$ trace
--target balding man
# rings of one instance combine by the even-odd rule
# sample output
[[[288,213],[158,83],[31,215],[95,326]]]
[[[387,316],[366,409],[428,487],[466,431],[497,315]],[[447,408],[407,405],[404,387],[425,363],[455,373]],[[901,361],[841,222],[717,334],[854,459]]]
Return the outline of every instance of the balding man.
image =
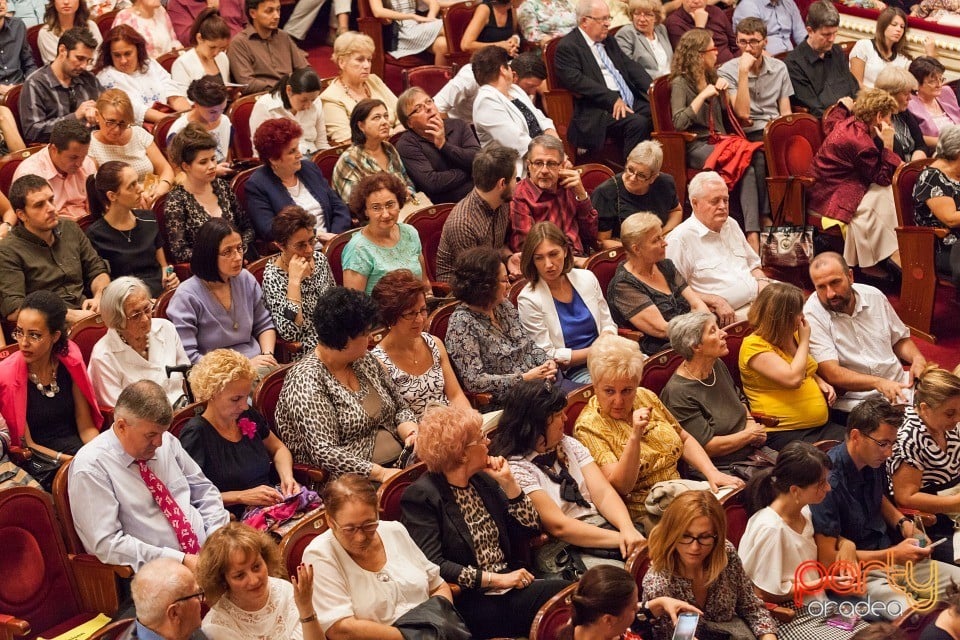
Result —
[[[136,573],[131,585],[132,596],[137,614],[136,624],[122,636],[120,640],[205,640],[206,636],[201,630],[201,606],[205,597],[192,572],[176,560],[168,558],[158,558],[147,563]]]
[[[880,392],[891,404],[911,401],[910,387],[926,365],[926,360],[910,337],[910,332],[899,318],[885,295],[874,287],[853,282],[853,274],[842,255],[832,252],[818,254],[811,262],[809,272],[815,291],[804,305],[804,315],[811,328],[810,355],[818,362],[818,374],[832,385],[845,389],[846,393],[837,400],[834,408],[847,413],[867,396]],[[903,363],[910,365],[908,372],[904,370]]]
[[[745,319],[750,306],[759,292],[770,280],[763,273],[759,256],[749,245],[743,232],[735,221],[729,218],[729,192],[721,176],[715,172],[701,172],[691,180],[688,189],[693,215],[676,227],[667,237],[668,242],[666,253],[692,288],[718,317],[721,327]]]

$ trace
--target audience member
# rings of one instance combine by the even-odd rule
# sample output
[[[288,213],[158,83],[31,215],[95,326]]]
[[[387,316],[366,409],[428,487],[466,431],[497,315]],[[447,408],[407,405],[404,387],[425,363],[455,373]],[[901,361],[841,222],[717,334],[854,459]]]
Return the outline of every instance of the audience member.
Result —
[[[598,242],[604,248],[615,248],[622,245],[620,239],[622,222],[636,212],[651,212],[661,220],[664,235],[673,230],[682,220],[682,209],[677,196],[675,179],[670,174],[661,172],[664,151],[660,142],[651,140],[639,143],[628,155],[624,171],[607,180],[594,189],[591,199],[598,214]]]
[[[952,125],[944,128],[939,138],[934,161],[921,172],[914,188],[913,198],[916,222],[923,226],[948,229],[949,233],[944,238],[937,239],[935,259],[937,269],[951,276],[954,283],[960,286],[960,244],[957,233],[960,228],[960,126]]]
[[[401,471],[391,466],[400,455],[402,446],[411,446],[415,440],[417,429],[413,413],[389,378],[387,371],[367,349],[368,334],[378,321],[377,305],[364,293],[341,287],[332,287],[319,296],[313,317],[318,343],[316,348],[292,367],[285,380],[276,411],[277,432],[294,454],[295,460],[325,469],[334,477],[347,473],[357,473],[382,483]],[[325,500],[328,516],[332,515],[330,503]]]
[[[179,408],[187,403],[184,386],[185,380],[183,373],[168,372],[167,368],[188,365],[189,361],[176,330],[169,320],[151,317],[154,306],[149,289],[141,279],[122,275],[110,283],[104,291],[101,312],[107,332],[93,347],[88,368],[88,373],[96,394],[97,404],[104,407],[114,407],[123,389],[137,381],[149,379],[162,387],[171,405]]]
[[[434,101],[421,87],[411,87],[399,95],[397,103],[397,115],[400,122],[407,130],[400,137],[396,144],[396,148],[411,179],[418,190],[423,191],[432,202],[461,201],[473,188],[471,173],[473,161],[480,147],[477,137],[468,123],[455,118],[442,118]]]
[[[843,256],[848,264],[862,269],[880,265],[877,269],[895,278],[900,277],[900,255],[896,233],[897,220],[891,183],[894,172],[901,161],[893,150],[895,133],[890,117],[899,110],[898,102],[889,94],[879,89],[863,89],[854,104],[846,98],[829,114],[827,127],[829,132],[814,157],[811,171],[818,187],[809,192],[808,209],[822,215],[828,227],[842,223],[844,239]]]
[[[614,322],[621,327],[639,330],[643,334],[640,340],[641,350],[648,356],[668,347],[667,323],[674,317],[693,311],[708,311],[708,307],[698,293],[691,288],[672,260],[666,257],[667,245],[659,218],[652,213],[638,212],[627,218],[621,226],[621,238],[626,259],[620,263],[608,285],[606,294]]]
[[[199,557],[197,574],[203,594],[210,604],[210,609],[203,621],[204,632],[212,639],[227,637],[245,639],[259,636],[295,640],[325,640],[313,606],[313,565],[299,565],[295,574],[287,582],[278,545],[268,534],[241,523],[232,522],[213,533],[204,546]]]
[[[171,70],[171,77],[181,95],[185,95],[192,81],[208,76],[226,85],[230,80],[230,64],[226,52],[231,34],[230,27],[216,7],[207,7],[199,14],[188,32],[188,39],[183,41],[191,47],[180,54],[173,63]],[[171,0],[170,7],[177,0]]]
[[[256,131],[262,123],[270,119],[281,118],[288,118],[298,123],[303,131],[300,141],[299,148],[302,154],[310,156],[318,151],[330,148],[327,138],[322,102],[319,98],[322,84],[318,74],[310,67],[305,67],[295,71],[288,76],[282,77],[273,90],[258,97],[250,115],[249,125],[252,146]]]
[[[550,40],[565,35],[577,27],[576,5],[570,0],[530,0],[520,4],[517,10],[517,16],[519,29],[524,41],[542,50]]]
[[[71,324],[99,310],[100,296],[110,280],[106,265],[75,221],[59,219],[54,204],[53,190],[44,178],[34,175],[25,175],[14,182],[10,189],[10,201],[20,221],[0,244],[0,315],[11,322],[16,321],[19,309],[28,293],[43,290],[56,292],[67,306],[67,321]]]
[[[316,218],[316,233],[318,242],[326,242],[351,227],[351,217],[347,206],[336,192],[329,185],[317,165],[311,161],[303,162],[300,148],[303,130],[298,123],[287,118],[274,118],[263,123],[254,135],[254,148],[264,164],[252,174],[246,184],[246,196],[249,215],[258,237],[262,240],[277,240],[271,236],[271,226],[275,213],[287,206],[294,205],[301,207]]]
[[[100,32],[95,21],[90,18],[90,13],[87,3],[83,0],[49,0],[46,6],[43,17],[43,24],[37,35],[37,47],[44,64],[49,64],[57,57],[59,48],[59,38],[69,30],[75,28],[84,29],[88,31],[99,46],[102,40]]]
[[[518,55],[520,46],[519,25],[511,2],[504,0],[487,0],[477,5],[472,17],[463,33],[460,43],[460,49],[465,52],[472,52],[487,44],[495,44],[503,48],[512,56]]]
[[[528,282],[519,293],[517,304],[522,326],[539,347],[565,369],[564,376],[574,382],[590,383],[590,375],[586,366],[588,350],[601,333],[616,333],[616,327],[596,276],[586,269],[574,269],[573,245],[561,229],[551,222],[540,222],[533,225],[526,237],[520,259],[522,273]]]
[[[396,149],[389,141],[391,135],[390,115],[384,103],[377,99],[366,99],[357,103],[350,116],[351,139],[352,145],[341,154],[335,166],[332,177],[332,186],[344,201],[351,201],[351,193],[365,177],[381,172],[387,172],[393,174],[402,180],[414,206],[418,205],[414,185],[407,174],[400,156]]]
[[[867,396],[878,393],[892,403],[901,404],[911,399],[911,388],[927,364],[926,360],[883,292],[871,286],[854,282],[852,271],[841,255],[831,252],[818,254],[811,262],[809,274],[816,293],[808,298],[803,308],[804,316],[810,327],[810,355],[817,363],[818,375],[835,387],[846,390],[833,407],[847,413]],[[902,362],[910,365],[909,372],[904,370]]]
[[[456,607],[464,618],[474,638],[513,637],[526,635],[539,608],[569,583],[563,580],[536,580],[531,572],[523,567],[517,552],[540,528],[539,517],[530,496],[522,491],[504,457],[488,457],[489,440],[482,430],[482,417],[474,410],[462,407],[430,407],[421,422],[416,449],[418,457],[425,462],[428,471],[407,489],[401,499],[402,521],[427,558],[438,565],[442,578],[461,587]],[[511,613],[508,617],[503,614],[507,607]]]
[[[474,247],[483,246],[495,249],[507,265],[509,274],[514,277],[520,277],[519,255],[511,252],[506,242],[509,223],[509,206],[516,185],[518,153],[512,148],[492,143],[477,153],[473,163],[472,174],[474,189],[463,199],[454,206],[443,228],[437,253],[436,276],[442,282],[451,282],[456,259],[467,250]]]
[[[764,45],[763,50],[772,57],[791,51],[805,40],[807,35],[803,18],[795,0],[745,0],[738,3],[733,14],[733,26],[737,31],[740,21],[749,18],[757,18],[763,22],[768,40]],[[744,50],[743,45],[738,43],[739,49]]]
[[[229,513],[224,509],[220,494],[182,447],[178,439],[167,431],[172,418],[172,409],[163,388],[150,380],[141,380],[125,388],[118,398],[113,426],[81,449],[71,464],[68,488],[72,514],[77,533],[84,547],[104,563],[127,565],[138,571],[149,561],[159,558],[173,558],[194,572],[197,565],[197,554],[209,534],[229,521]]]
[[[8,0],[8,8],[7,13],[8,17],[16,17],[22,20],[27,28],[42,24],[45,8],[45,4],[44,0]]]
[[[131,585],[132,597],[137,616],[134,626],[118,637],[124,640],[137,639],[172,640],[206,640],[207,636],[200,630],[202,609],[206,594],[199,586],[192,570],[169,557],[159,557],[144,564],[136,574]]]
[[[763,426],[752,417],[722,358],[729,354],[725,332],[718,326],[712,313],[696,311],[673,318],[668,324],[670,347],[683,358],[683,362],[669,379],[660,394],[663,404],[687,433],[697,440],[718,470],[742,476],[747,475],[738,464],[746,461],[754,452],[765,444],[767,437]]]
[[[850,72],[847,56],[839,45],[834,44],[839,24],[839,13],[830,0],[818,0],[810,5],[806,19],[806,39],[789,52],[785,60],[794,91],[793,105],[805,107],[815,117],[821,117],[826,109],[842,98],[855,96],[859,86],[857,80]]]
[[[263,371],[278,366],[274,357],[276,330],[262,300],[262,289],[252,274],[243,267],[244,243],[235,227],[226,218],[210,218],[199,227],[194,240],[190,266],[193,276],[178,286],[170,301],[166,316],[174,323],[190,361],[195,365],[202,355],[215,349],[226,348],[233,349],[250,358],[262,377]]]
[[[224,113],[228,99],[228,93],[224,85],[217,78],[205,77],[191,82],[188,88],[187,97],[192,103],[192,108],[179,116],[170,127],[167,136],[168,141],[192,122],[199,125],[211,135],[217,142],[215,157],[217,164],[217,176],[223,176],[233,172],[227,161],[232,134],[232,125],[230,119]]]
[[[505,395],[503,415],[489,447],[489,455],[506,457],[512,474],[523,492],[529,496],[540,517],[542,529],[551,536],[550,541],[533,552],[534,574],[539,577],[556,577],[569,571],[571,560],[564,556],[574,552],[587,568],[600,564],[622,565],[645,541],[631,519],[630,512],[585,446],[564,432],[566,397],[559,385],[544,385],[541,380],[521,381]]]
[[[946,606],[920,634],[919,640],[950,640],[960,633],[960,585],[953,583],[945,588],[944,598]],[[897,636],[891,635],[886,637],[870,638],[858,638],[855,640],[907,640],[906,635]]]
[[[707,30],[710,35],[711,46],[716,49],[713,56],[717,64],[723,64],[729,60],[739,56],[741,52],[738,45],[731,20],[721,8],[704,0],[681,0],[680,7],[667,15],[664,23],[668,32],[672,46],[676,49],[682,36],[694,28]]]
[[[112,277],[133,276],[142,280],[148,288],[148,298],[157,297],[165,290],[177,286],[179,281],[173,269],[169,269],[163,248],[163,241],[153,211],[140,208],[143,190],[132,167],[123,162],[109,161],[101,166],[95,177],[91,176],[88,180],[91,194],[91,212],[95,219],[84,231],[93,246],[108,265]]]
[[[687,282],[718,317],[720,326],[727,326],[735,321],[745,319],[750,306],[760,290],[770,282],[762,270],[759,257],[747,242],[743,233],[735,221],[729,218],[729,197],[726,184],[716,172],[700,172],[689,182],[688,189],[693,215],[682,222],[669,235],[666,256],[671,259]]]
[[[250,359],[233,350],[221,348],[209,352],[197,361],[191,370],[189,379],[196,401],[204,403],[204,410],[185,424],[179,436],[183,447],[197,463],[205,475],[220,491],[224,506],[239,518],[243,518],[246,509],[273,506],[300,492],[300,488],[293,475],[293,460],[290,451],[271,430],[269,421],[248,404],[257,373]]]
[[[950,86],[944,91],[944,78],[945,68],[941,62],[934,57],[920,56],[910,63],[909,70],[918,82],[917,91],[911,98],[907,109],[917,117],[927,146],[931,148],[935,147],[941,131],[946,126],[960,124],[960,107],[955,93]]]
[[[90,130],[77,119],[63,118],[55,123],[51,130],[50,141],[42,150],[22,160],[18,165],[13,175],[14,181],[28,174],[45,179],[53,191],[54,197],[53,205],[57,215],[76,220],[87,216],[89,212],[87,197],[87,177],[95,175],[97,165],[87,152],[90,146],[91,136]]]
[[[618,45],[626,56],[640,64],[651,80],[669,74],[673,50],[666,28],[663,24],[663,6],[660,0],[632,0],[628,5],[632,23],[620,28],[615,36]]]
[[[718,75],[715,69],[717,57],[709,32],[703,29],[694,29],[684,34],[676,46],[670,82],[670,99],[673,123],[676,130],[694,134],[694,139],[686,143],[686,165],[699,170],[704,167],[717,148],[716,135],[726,133],[723,117],[726,97],[722,94],[729,88],[728,80]],[[749,162],[739,177],[731,177],[737,184],[739,210],[748,243],[755,253],[759,249],[759,232],[762,218],[770,213],[766,187],[766,170],[765,157],[760,149],[754,149]],[[751,111],[751,94],[741,91],[741,98],[747,100],[747,112]],[[750,59],[741,57],[736,64]]]
[[[0,154],[4,156],[11,153],[22,151],[27,147],[19,130],[20,124],[9,107],[0,105]],[[0,93],[4,86],[0,85]]]
[[[90,0],[86,3],[90,13],[90,18],[95,21],[99,20],[103,16],[108,13],[121,10],[130,6],[130,0]]]
[[[875,88],[888,92],[894,97],[898,105],[898,111],[893,114],[892,119],[894,130],[894,152],[905,162],[927,158],[927,147],[918,119],[909,109],[909,102],[914,92],[918,90],[918,84],[916,79],[907,69],[892,65],[887,65],[878,75],[875,82]]]
[[[133,0],[132,6],[120,10],[114,18],[113,25],[128,24],[145,39],[147,55],[152,59],[156,59],[169,52],[185,48],[182,43],[178,40],[171,21],[164,6],[157,0]]]
[[[473,124],[473,105],[479,89],[479,85],[473,72],[472,63],[467,63],[457,73],[433,98],[439,112],[450,118],[462,120],[468,124]],[[514,73],[514,82],[530,97],[531,101],[535,100],[539,89],[547,76],[546,67],[541,54],[537,51],[527,51],[516,56],[510,62],[510,66]]]
[[[610,10],[605,0],[578,0],[577,10],[578,28],[562,38],[556,49],[556,71],[560,86],[580,96],[574,103],[574,112],[567,135],[568,140],[573,147],[596,151],[602,147],[607,137],[621,141],[624,158],[638,144],[649,137],[651,127],[649,102],[647,94],[651,79],[642,66],[625,55],[620,48],[614,36],[609,34]]]
[[[289,205],[282,208],[272,220],[271,233],[274,243],[280,250],[280,254],[268,262],[263,273],[263,302],[270,313],[280,338],[289,342],[300,343],[301,349],[293,356],[296,360],[313,350],[317,344],[317,337],[312,319],[319,295],[331,287],[336,286],[331,268],[325,254],[317,247],[316,217],[297,205]]]
[[[901,52],[907,44],[907,23],[905,11],[893,5],[882,10],[877,18],[874,38],[858,40],[849,54],[850,70],[862,88],[872,88],[880,71],[890,65],[908,68],[911,59]],[[931,39],[925,47],[927,56],[935,56],[935,46]]]
[[[8,1],[2,0],[0,16],[0,40],[3,44],[3,52],[0,56],[0,94],[5,95],[13,85],[21,84],[27,76],[37,69],[37,64],[34,59],[27,38],[27,26],[22,18],[7,13]]]
[[[248,25],[240,33],[233,36],[227,50],[231,70],[234,81],[242,86],[243,94],[253,94],[272,88],[283,77],[298,69],[309,66],[306,56],[290,35],[279,29],[280,13],[280,0],[244,0]]]
[[[349,31],[336,36],[332,57],[339,69],[339,74],[320,95],[322,103],[327,137],[331,145],[342,145],[350,142],[352,137],[350,124],[352,111],[360,101],[371,98],[380,100],[387,108],[392,129],[391,133],[397,133],[396,110],[397,98],[381,79],[371,72],[372,60],[375,50],[374,42],[368,35]]]
[[[205,9],[216,8],[219,13],[228,26],[230,34],[227,38],[232,38],[238,35],[247,26],[248,16],[244,0],[223,0],[217,3],[217,7],[212,7],[204,0],[169,0],[166,7],[178,39],[185,44],[191,42],[190,34]]]
[[[30,293],[23,299],[12,335],[21,348],[0,362],[0,411],[13,440],[33,452],[26,469],[48,491],[61,464],[73,458],[84,444],[94,439],[104,424],[78,345],[68,340],[67,307],[54,292],[41,290]]]
[[[167,232],[167,251],[174,263],[190,262],[199,230],[205,222],[217,218],[223,219],[236,228],[242,239],[243,256],[256,255],[252,245],[254,238],[254,229],[245,211],[241,209],[235,194],[226,180],[216,176],[216,139],[200,125],[192,123],[175,136],[169,146],[168,153],[173,165],[183,173],[183,180],[170,191],[164,205],[164,215]]]
[[[19,107],[24,139],[30,142],[48,142],[54,122],[65,117],[72,117],[90,126],[96,124],[96,107],[94,102],[103,91],[101,84],[88,69],[99,42],[85,27],[67,30],[59,39],[56,57],[48,64],[29,75],[25,80],[19,102]]]
[[[423,282],[407,269],[398,269],[383,276],[372,290],[372,297],[379,307],[381,320],[389,331],[371,352],[382,364],[418,421],[432,404],[451,404],[467,410],[470,406],[452,367],[449,357],[442,341],[426,332],[427,308]]]
[[[296,40],[302,42],[306,40],[310,28],[314,23],[327,0],[311,0],[306,2],[298,2],[283,26],[283,30]],[[331,37],[335,32],[336,36],[349,30],[349,22],[351,7],[346,0],[334,0],[330,6],[329,25]]]
[[[424,0],[418,3],[413,0],[394,0],[386,4],[381,0],[370,0],[370,9],[373,16],[380,20],[389,20],[391,24],[390,38],[384,40],[384,51],[397,58],[420,54],[428,50],[433,53],[436,66],[446,64],[445,54],[448,48],[443,30],[443,23],[439,14],[441,6],[438,0]],[[426,8],[426,15],[421,14]]]

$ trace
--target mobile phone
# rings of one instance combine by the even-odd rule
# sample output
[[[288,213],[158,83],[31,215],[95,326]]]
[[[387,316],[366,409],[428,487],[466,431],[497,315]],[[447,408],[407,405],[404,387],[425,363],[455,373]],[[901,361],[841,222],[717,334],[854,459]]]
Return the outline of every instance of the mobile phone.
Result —
[[[683,612],[679,614],[677,623],[672,638],[674,640],[693,640],[699,621],[699,614],[694,612]]]
[[[856,615],[846,616],[842,614],[838,614],[826,621],[827,625],[842,629],[851,632],[858,622],[860,617]]]
[[[937,546],[947,541],[947,538],[942,538],[938,540],[933,542],[925,547],[929,549]]]

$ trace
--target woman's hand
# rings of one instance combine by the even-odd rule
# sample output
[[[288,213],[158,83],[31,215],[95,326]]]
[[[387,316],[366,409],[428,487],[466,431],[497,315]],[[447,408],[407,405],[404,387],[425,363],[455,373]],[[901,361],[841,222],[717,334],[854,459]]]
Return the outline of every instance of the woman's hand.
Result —
[[[489,588],[500,589],[511,588],[522,589],[532,584],[535,576],[525,569],[520,569],[513,572],[504,574],[488,572],[488,576],[490,576]]]
[[[165,268],[162,278],[162,285],[165,291],[177,287],[180,283],[179,279],[175,271],[171,269],[168,272]]]
[[[730,86],[729,82],[724,78],[719,78],[714,85],[718,92],[722,92],[727,90]]]
[[[298,494],[300,492],[301,488],[294,478],[290,477],[285,479],[281,478],[280,490],[284,498]]]
[[[641,407],[641,408],[634,410],[632,414],[632,435],[636,438],[641,438],[645,430],[649,423],[650,413],[650,409],[647,407]]]
[[[288,269],[289,279],[301,282],[310,277],[313,272],[314,264],[312,260],[308,260],[298,255],[289,259]]]
[[[250,506],[272,506],[283,501],[283,496],[275,488],[264,485],[260,485],[251,489],[241,492],[242,499],[240,503]]]
[[[622,528],[619,533],[619,544],[622,557],[626,560],[632,555],[639,550],[641,544],[645,542],[644,537],[634,526]]]
[[[426,16],[422,16],[415,14],[413,14],[411,19],[415,20],[416,22],[423,23],[430,23],[439,19],[437,18],[433,18]]]
[[[717,471],[705,474],[705,476],[710,485],[711,492],[717,493],[720,487],[730,486],[738,488],[744,486],[744,481],[737,477]]]
[[[704,100],[708,100],[717,96],[719,92],[716,85],[712,84],[707,84],[703,90],[698,94],[698,97]]]
[[[216,171],[216,177],[223,177],[232,175],[237,172],[233,167],[231,163],[225,161],[217,164]]]
[[[296,575],[291,575],[290,579],[294,589],[294,597],[298,612],[301,618],[306,618],[315,614],[312,601],[313,597],[313,581],[314,571],[312,565],[300,563],[297,568]]]
[[[523,380],[528,381],[536,380],[540,379],[552,382],[555,380],[557,371],[557,366],[555,361],[551,359],[540,365],[531,369],[523,374],[522,375]]]
[[[828,405],[832,407],[838,397],[833,386],[828,383],[818,376],[816,376],[815,379],[819,388],[823,394]]]
[[[646,606],[654,617],[660,617],[666,613],[669,615],[674,624],[677,622],[679,613],[686,612],[691,612],[703,615],[702,611],[693,605],[681,600],[664,596],[651,599],[646,602]]]
[[[764,426],[753,419],[753,417],[748,415],[746,420],[746,424],[744,430],[744,434],[749,437],[748,444],[755,447],[760,447],[764,445],[767,439],[767,435]]]
[[[264,367],[276,367],[278,364],[273,355],[261,354],[249,359],[254,368]]]
[[[811,328],[805,317],[801,315],[798,321],[796,329],[799,343],[809,342],[811,332]]]
[[[880,121],[875,129],[877,135],[882,142],[884,147],[889,150],[894,150],[894,138],[895,130],[893,126],[886,122]]]
[[[509,464],[503,456],[488,456],[486,469],[485,470],[497,483],[502,488],[509,499],[513,499],[520,495],[521,490],[514,477]]]

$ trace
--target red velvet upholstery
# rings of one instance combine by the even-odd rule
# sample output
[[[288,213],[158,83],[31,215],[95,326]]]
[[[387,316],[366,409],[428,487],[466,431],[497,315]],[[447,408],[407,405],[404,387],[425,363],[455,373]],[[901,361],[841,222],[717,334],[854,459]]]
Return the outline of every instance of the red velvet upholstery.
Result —
[[[405,490],[422,475],[426,472],[425,463],[419,463],[405,469],[399,474],[392,477],[380,486],[378,490],[378,501],[381,519],[391,521],[399,520],[401,513],[400,501]]]
[[[94,20],[100,32],[101,37],[105,37],[112,27],[116,16],[119,12],[119,10],[115,9],[104,14]]]
[[[592,384],[568,393],[565,410],[566,417],[564,427],[564,434],[572,436],[577,419],[586,405],[594,394],[594,388]]]
[[[254,391],[253,407],[267,419],[272,429],[276,428],[275,412],[285,377],[292,365],[282,365],[265,376]]]
[[[206,406],[206,402],[195,402],[182,408],[175,412],[168,430],[171,435],[178,438],[186,424],[193,418],[203,413]]]
[[[176,289],[171,289],[165,291],[157,298],[153,313],[153,317],[166,319],[166,311],[171,299],[174,294]]]
[[[772,211],[777,211],[783,198],[788,198],[784,211],[785,219],[791,224],[800,224],[802,220],[803,189],[808,189],[813,185],[812,170],[812,162],[824,138],[820,120],[806,113],[796,113],[780,117],[768,123],[764,131],[764,141],[768,172],[767,180],[771,203]],[[800,179],[788,194],[788,176]],[[820,225],[819,216],[810,215],[809,224]]]
[[[174,63],[185,50],[176,50],[174,51],[170,51],[160,56],[156,59],[157,63],[161,65],[168,73],[172,73],[172,68]]]
[[[46,145],[36,145],[17,152],[12,153],[0,159],[0,192],[5,194],[9,192],[16,169],[23,160],[40,151],[46,147]],[[15,85],[8,93],[6,99],[10,101],[10,93],[15,90],[19,93],[21,85]],[[19,116],[15,112],[15,117],[19,123]],[[4,103],[9,107],[9,102]]]
[[[342,253],[353,234],[361,230],[358,228],[354,228],[339,234],[332,238],[324,248],[324,252],[330,265],[335,280],[338,285],[342,285],[343,281]]]
[[[30,48],[32,56],[37,68],[44,66],[44,64],[41,53],[39,49],[38,38],[40,30],[45,26],[41,23],[30,27],[27,29],[26,36],[27,42]]]
[[[178,120],[181,114],[178,113],[165,116],[154,126],[153,132],[154,142],[165,157],[167,156],[167,139],[173,124]]]
[[[602,291],[606,292],[607,288],[615,273],[620,263],[624,261],[626,256],[625,251],[621,248],[609,249],[594,254],[586,263],[585,268],[593,273],[597,277]]]
[[[89,364],[91,354],[94,346],[107,332],[107,328],[101,316],[97,315],[87,317],[73,325],[70,330],[69,337],[79,347],[85,363]]]
[[[512,305],[516,308],[518,307],[518,298],[523,289],[528,283],[527,278],[521,278],[513,283],[508,294],[508,298]]]
[[[278,253],[273,253],[275,254],[268,255],[248,264],[246,268],[255,278],[262,286],[264,271],[267,263],[278,255]]]
[[[683,363],[683,358],[676,352],[671,349],[666,349],[650,357],[644,364],[640,385],[658,395],[659,395],[675,371]]]
[[[12,343],[0,349],[0,361],[1,361],[13,353],[19,350],[19,343]]]
[[[663,148],[664,157],[662,171],[671,175],[675,179],[678,198],[682,206],[686,206],[686,187],[688,180],[696,174],[697,170],[686,168],[686,144],[694,138],[693,134],[683,131],[677,131],[673,124],[669,76],[662,76],[651,83],[648,94],[651,106],[651,116],[653,127],[652,138],[659,141]]]
[[[403,69],[401,73],[402,86],[405,90],[411,87],[418,87],[422,89],[431,97],[435,96],[454,75],[453,68],[448,66],[428,65],[424,65],[411,69]]]
[[[569,622],[571,611],[570,596],[576,588],[577,584],[572,584],[556,594],[542,606],[534,618],[528,640],[556,640],[560,630]]]
[[[448,47],[446,59],[449,64],[457,64],[462,65],[470,62],[471,52],[461,50],[461,43],[463,36],[479,3],[475,1],[470,0],[465,2],[460,2],[449,6],[443,14],[444,32],[446,36]],[[514,20],[516,20],[516,12],[514,12]]]
[[[749,517],[746,510],[745,504],[746,494],[744,489],[739,489],[728,495],[721,502],[725,512],[727,521],[726,532],[726,538],[737,548],[746,528]]]
[[[423,253],[426,263],[428,279],[434,282],[435,276],[436,257],[443,227],[454,205],[447,202],[414,212],[404,221],[416,229],[420,238]]]
[[[642,594],[643,588],[642,583],[644,577],[650,566],[649,549],[645,543],[635,555],[628,559],[625,570],[633,576],[637,586],[638,592]]]
[[[318,536],[328,529],[324,509],[304,518],[282,537],[279,547],[284,567],[287,569],[288,575],[295,576],[298,566],[301,562],[306,547]]]
[[[444,341],[447,331],[450,317],[455,309],[460,304],[459,301],[453,301],[444,304],[433,311],[428,319],[428,332]]]
[[[589,163],[575,167],[580,173],[581,181],[588,194],[592,194],[595,188],[610,178],[614,176],[614,171],[605,165],[597,163]]]
[[[746,321],[741,321],[723,328],[724,332],[727,334],[726,341],[729,353],[721,358],[726,365],[736,387],[740,389],[742,385],[739,364],[739,353],[742,342],[745,337],[753,332],[752,326]]]
[[[351,145],[346,144],[316,152],[311,160],[320,168],[322,174],[328,183],[332,183],[333,171],[342,153]]]
[[[21,122],[19,103],[19,98],[22,91],[22,84],[17,85],[13,85],[2,98],[2,104],[10,109],[18,130],[28,147],[31,143],[24,134],[24,131]],[[9,184],[3,188],[3,193],[8,193]]]
[[[262,92],[241,97],[234,101],[228,109],[227,114],[233,128],[231,144],[232,155],[234,160],[252,158],[256,155],[252,145],[252,133],[250,129],[250,118],[254,104],[259,96],[267,92]]]

